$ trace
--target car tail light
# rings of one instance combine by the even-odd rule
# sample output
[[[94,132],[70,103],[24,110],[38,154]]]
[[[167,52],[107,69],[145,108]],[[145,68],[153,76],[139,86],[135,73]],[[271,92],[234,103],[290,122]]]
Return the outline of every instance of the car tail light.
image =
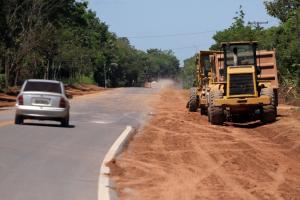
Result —
[[[24,105],[24,102],[23,95],[20,95],[18,98],[18,104],[20,105]]]
[[[59,107],[62,108],[66,108],[67,107],[67,103],[65,99],[63,98],[61,98],[60,101]]]

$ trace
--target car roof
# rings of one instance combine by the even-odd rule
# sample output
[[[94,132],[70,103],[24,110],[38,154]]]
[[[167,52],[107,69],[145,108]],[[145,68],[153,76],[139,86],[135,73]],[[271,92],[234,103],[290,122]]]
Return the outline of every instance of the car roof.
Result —
[[[62,83],[60,81],[52,80],[38,79],[29,79],[26,81],[31,82],[39,82],[54,83]]]

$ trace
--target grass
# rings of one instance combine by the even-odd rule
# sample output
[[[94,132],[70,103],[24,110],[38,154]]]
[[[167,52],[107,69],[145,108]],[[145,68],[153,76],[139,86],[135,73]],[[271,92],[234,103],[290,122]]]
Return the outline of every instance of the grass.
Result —
[[[93,78],[88,76],[83,76],[79,79],[79,83],[86,84],[95,84],[95,82]]]
[[[96,83],[92,77],[91,76],[87,76],[83,75],[83,76],[75,78],[76,79],[70,79],[72,78],[62,80],[63,82],[63,83],[72,85],[81,84],[96,84]]]

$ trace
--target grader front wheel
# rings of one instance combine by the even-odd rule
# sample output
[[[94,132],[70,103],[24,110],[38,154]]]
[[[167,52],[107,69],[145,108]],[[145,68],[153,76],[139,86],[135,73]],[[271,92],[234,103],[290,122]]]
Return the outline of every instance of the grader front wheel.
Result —
[[[190,98],[188,103],[188,107],[190,112],[196,112],[198,108],[199,103],[199,99],[197,93],[197,88],[192,88],[190,92]]]
[[[210,121],[212,125],[221,125],[223,124],[225,120],[224,111],[222,107],[214,105],[214,101],[215,99],[219,99],[223,98],[223,93],[220,91],[211,91],[210,94],[209,115],[208,116]]]

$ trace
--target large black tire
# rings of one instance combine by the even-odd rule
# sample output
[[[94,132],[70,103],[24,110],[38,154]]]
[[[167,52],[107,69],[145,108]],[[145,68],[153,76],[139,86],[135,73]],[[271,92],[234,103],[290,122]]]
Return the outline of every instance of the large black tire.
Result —
[[[19,115],[15,115],[15,124],[19,125],[23,124],[24,120],[24,118],[23,117]]]
[[[261,91],[260,95],[263,96],[261,95],[269,96],[271,99],[271,104],[269,105],[263,106],[261,110],[261,122],[266,123],[271,123],[276,121],[277,111],[275,96],[274,92],[272,88],[263,88]]]
[[[212,125],[222,125],[224,123],[225,119],[224,112],[223,108],[219,106],[215,106],[214,104],[214,100],[217,99],[222,99],[223,97],[223,93],[220,91],[212,91],[210,92],[209,105],[208,111],[209,123],[210,121]]]
[[[188,107],[190,112],[196,112],[199,106],[199,98],[197,94],[197,88],[191,88],[190,94],[190,98],[188,103]]]
[[[62,119],[61,120],[61,126],[65,127],[69,127],[69,114],[68,116]]]
[[[207,115],[208,113],[207,108],[203,107],[200,107],[200,114],[203,115]]]

